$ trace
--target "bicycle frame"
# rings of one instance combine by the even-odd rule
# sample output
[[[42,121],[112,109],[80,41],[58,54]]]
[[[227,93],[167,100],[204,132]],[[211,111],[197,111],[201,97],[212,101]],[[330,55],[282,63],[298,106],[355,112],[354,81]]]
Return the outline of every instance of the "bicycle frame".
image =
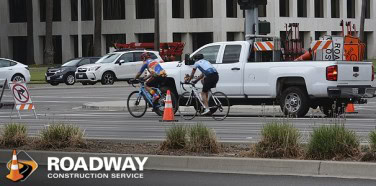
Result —
[[[192,84],[187,84],[190,85],[191,89],[191,96],[187,99],[192,99],[192,92],[196,98],[198,98],[199,101],[202,107],[206,107],[205,106],[202,99],[201,94],[199,92],[197,87],[196,87]],[[209,90],[208,99],[211,95],[212,96],[216,106],[217,106],[219,101],[218,98],[213,95],[211,90]],[[187,90],[184,87],[182,88],[185,90]],[[183,82],[181,85],[184,86]],[[210,106],[209,109],[211,108]]]
[[[144,83],[142,82],[141,84],[140,82],[139,98],[142,96],[146,96],[145,97],[147,101],[153,108],[159,106],[159,104],[157,105],[154,104],[152,100],[152,96],[150,94],[146,89]],[[156,91],[159,96],[163,95],[162,94],[162,92],[158,89],[160,88],[151,88]]]

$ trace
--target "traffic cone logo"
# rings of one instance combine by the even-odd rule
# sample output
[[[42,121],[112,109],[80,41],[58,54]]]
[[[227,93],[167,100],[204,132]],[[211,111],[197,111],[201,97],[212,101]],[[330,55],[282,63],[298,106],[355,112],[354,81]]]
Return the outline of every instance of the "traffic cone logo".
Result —
[[[346,109],[346,113],[356,113],[358,112],[355,112],[355,108],[353,103],[351,102],[347,105]]]
[[[6,176],[6,177],[11,180],[15,182],[16,182],[22,179],[24,176],[20,174],[19,170],[19,166],[18,163],[16,150],[13,150],[12,162],[10,172],[11,173]]]
[[[174,118],[174,114],[173,107],[172,103],[170,90],[167,90],[167,94],[165,102],[165,106],[164,110],[163,117],[162,121],[165,122],[170,122],[177,121]]]

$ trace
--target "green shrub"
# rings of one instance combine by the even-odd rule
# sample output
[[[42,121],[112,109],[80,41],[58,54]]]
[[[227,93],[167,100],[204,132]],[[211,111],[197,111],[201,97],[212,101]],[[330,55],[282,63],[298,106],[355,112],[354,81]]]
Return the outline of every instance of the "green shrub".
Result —
[[[333,159],[350,158],[356,156],[359,152],[359,141],[354,131],[351,131],[345,128],[344,125],[331,125],[327,126],[322,126],[313,130],[310,141],[309,140],[307,154],[308,158],[317,159]]]
[[[25,145],[27,140],[27,127],[24,125],[22,124],[13,123],[5,125],[1,133],[2,137],[1,138],[2,145],[9,147],[19,147]]]
[[[166,139],[162,144],[161,148],[164,149],[182,149],[186,147],[187,143],[187,130],[184,126],[178,125],[173,125],[173,126],[166,130]]]
[[[257,143],[254,147],[254,155],[258,157],[267,158],[285,158],[298,157],[301,153],[301,148],[299,144],[299,140],[301,136],[298,130],[290,124],[277,122],[273,122],[265,125],[261,132],[262,136],[261,141]]]
[[[72,147],[76,147],[81,146],[85,144],[85,140],[83,139],[84,133],[79,127],[73,125],[63,124],[53,124],[42,129],[40,135],[41,135],[41,139],[42,145],[46,147],[59,148]]]
[[[202,124],[197,124],[193,126],[192,126],[189,131],[189,150],[193,152],[205,152],[218,153],[219,151],[219,146],[215,135],[213,131]]]
[[[376,130],[372,131],[369,135],[369,139],[370,145],[372,151],[376,152]]]

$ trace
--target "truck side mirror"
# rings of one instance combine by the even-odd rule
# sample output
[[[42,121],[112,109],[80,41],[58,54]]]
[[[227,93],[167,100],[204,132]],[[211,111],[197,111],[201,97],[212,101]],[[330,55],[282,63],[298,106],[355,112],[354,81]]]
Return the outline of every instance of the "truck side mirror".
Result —
[[[194,61],[190,58],[190,54],[185,54],[185,65],[193,65],[194,63]]]

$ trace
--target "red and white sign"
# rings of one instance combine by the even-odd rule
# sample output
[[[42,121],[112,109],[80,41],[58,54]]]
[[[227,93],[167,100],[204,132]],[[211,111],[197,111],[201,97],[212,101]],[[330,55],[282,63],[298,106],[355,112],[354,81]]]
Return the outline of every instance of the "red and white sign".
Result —
[[[268,41],[266,42],[254,42],[254,50],[257,51],[272,51],[274,49],[274,45],[273,42]]]
[[[10,89],[12,92],[17,110],[31,110],[35,109],[34,105],[32,103],[31,97],[29,92],[27,88],[25,83],[10,83],[9,85]]]

